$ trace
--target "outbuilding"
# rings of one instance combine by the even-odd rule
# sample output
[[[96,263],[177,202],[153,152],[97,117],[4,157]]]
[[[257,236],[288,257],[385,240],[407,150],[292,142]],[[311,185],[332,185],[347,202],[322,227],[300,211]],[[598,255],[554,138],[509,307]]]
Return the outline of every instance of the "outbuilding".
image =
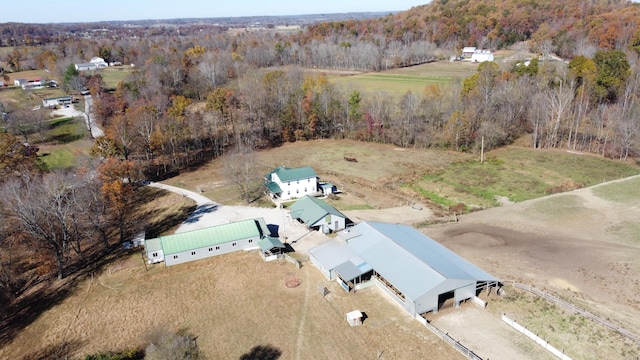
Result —
[[[373,272],[372,267],[357,254],[343,241],[337,238],[334,238],[308,250],[310,262],[320,270],[322,274],[330,280],[334,280],[338,282],[345,291],[349,292],[354,289],[359,289],[366,286],[365,282],[370,279]]]
[[[308,228],[321,231],[327,233],[344,229],[350,221],[346,216],[323,200],[310,196],[304,196],[295,202],[290,208],[290,218],[306,224]]]
[[[493,53],[489,50],[476,50],[473,54],[471,58],[472,63],[473,62],[481,62],[494,61],[494,57]]]
[[[258,218],[220,225],[202,229],[164,236],[158,238],[145,241],[147,258],[150,263],[164,261],[166,266],[174,265],[237,251],[259,248],[258,242],[269,234],[268,228],[263,218]]]
[[[373,280],[380,289],[404,308],[413,316],[429,312],[437,312],[442,303],[451,299],[456,307],[463,301],[474,298],[481,290],[491,286],[499,286],[497,279],[422,233],[410,226],[375,222],[363,222],[341,233],[341,237],[353,251],[373,268]]]
[[[265,236],[258,242],[258,246],[260,250],[260,254],[265,261],[271,261],[275,260],[279,258],[285,253],[286,247],[277,237]]]
[[[70,96],[63,96],[65,97],[47,98],[43,99],[43,106],[46,107],[52,107],[64,105],[71,105],[72,103],[72,97]]]
[[[453,300],[453,305],[457,306],[463,301],[475,298],[482,290],[500,284],[497,279],[410,226],[375,222],[363,222],[339,233],[339,236],[309,250],[309,259],[327,278],[338,281],[346,291],[374,285],[400,305],[413,316],[436,311],[448,300]]]

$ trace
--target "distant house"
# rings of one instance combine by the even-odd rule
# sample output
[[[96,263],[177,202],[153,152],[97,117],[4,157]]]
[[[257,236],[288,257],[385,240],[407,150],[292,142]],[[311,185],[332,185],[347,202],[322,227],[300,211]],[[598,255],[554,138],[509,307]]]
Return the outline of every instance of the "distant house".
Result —
[[[494,57],[493,53],[489,50],[476,50],[473,54],[471,58],[472,63],[473,62],[479,62],[494,61]]]
[[[50,107],[54,107],[62,105],[70,105],[72,104],[72,100],[71,96],[63,96],[65,97],[47,98],[43,99],[43,106],[48,108]]]
[[[20,78],[14,80],[14,85],[16,86],[20,86],[23,90],[36,89],[44,87],[43,85],[43,81],[40,79],[26,79]]]
[[[306,224],[308,228],[321,231],[324,233],[334,232],[345,228],[347,222],[350,222],[346,216],[323,200],[313,197],[307,195],[296,201],[290,208],[290,218]]]
[[[237,251],[255,248],[259,249],[259,241],[270,234],[269,230],[263,218],[258,218],[220,225],[202,229],[145,240],[145,251],[149,263],[156,263],[164,261],[166,267]],[[273,247],[279,247],[276,242]],[[267,250],[272,250],[273,246]]]
[[[265,185],[272,199],[278,199],[287,200],[301,197],[305,195],[316,195],[318,192],[318,178],[312,167],[290,168],[280,166],[265,176]]]
[[[89,63],[83,63],[75,64],[75,66],[76,70],[81,71],[85,71],[96,70],[102,68],[108,67],[108,64],[102,58],[98,57],[93,57],[90,61]]]
[[[462,51],[462,56],[466,58],[468,58],[472,56],[475,52],[476,51],[476,47],[464,47]]]

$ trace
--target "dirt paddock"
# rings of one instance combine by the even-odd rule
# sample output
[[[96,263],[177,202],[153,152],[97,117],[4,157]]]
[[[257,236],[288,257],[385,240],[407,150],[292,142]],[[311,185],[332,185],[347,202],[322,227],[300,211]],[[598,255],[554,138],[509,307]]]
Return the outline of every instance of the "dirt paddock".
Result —
[[[632,191],[620,199],[612,200],[594,187],[469,214],[461,217],[458,223],[433,226],[421,229],[428,235],[505,282],[515,281],[549,292],[636,334],[640,334],[640,304],[637,298],[640,290],[640,243],[635,232],[640,212],[640,188],[631,185]],[[471,321],[476,311],[443,312],[435,322],[458,332],[459,336],[477,346],[485,348],[490,353],[490,342],[471,340],[485,338],[487,333],[499,334],[505,325],[500,323],[490,300],[488,310],[499,325],[491,332],[481,327],[475,332],[463,329],[457,325],[460,315]],[[545,318],[534,308],[521,310],[506,307],[522,318]],[[589,344],[583,341],[575,346],[576,358],[595,358],[588,355]],[[636,345],[636,351],[628,354],[628,358],[635,358],[638,353]],[[611,188],[621,186],[622,182],[605,185]],[[493,354],[490,358],[503,358],[504,354]],[[558,339],[565,339],[568,334],[558,334]],[[584,326],[600,327],[589,322]],[[637,177],[627,181],[639,182]],[[483,325],[489,322],[479,319]],[[542,323],[542,327],[554,327]],[[511,287],[508,292],[516,292]]]

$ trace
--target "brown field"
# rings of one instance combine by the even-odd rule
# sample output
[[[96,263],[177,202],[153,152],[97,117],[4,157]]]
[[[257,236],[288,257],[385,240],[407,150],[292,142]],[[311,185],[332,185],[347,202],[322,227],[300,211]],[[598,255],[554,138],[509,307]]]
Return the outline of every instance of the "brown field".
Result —
[[[321,179],[333,183],[349,195],[341,197],[342,201],[333,204],[341,210],[383,208],[401,206],[416,201],[414,195],[408,195],[398,188],[398,183],[418,178],[431,170],[446,166],[454,162],[473,158],[473,155],[454,152],[396,148],[389,145],[343,140],[318,140],[307,142],[287,143],[277,148],[256,153],[260,164],[259,174],[265,174],[281,164],[288,167],[309,166],[314,168]],[[166,181],[167,184],[200,191],[210,198],[225,204],[241,204],[234,184],[227,179],[221,162],[211,162],[192,172],[186,172],[178,177]],[[344,161],[345,156],[358,159],[358,164]],[[384,194],[380,194],[380,189],[384,190]]]
[[[0,349],[0,358],[15,359],[32,359],[61,348],[73,358],[103,350],[142,346],[151,330],[163,328],[174,330],[186,329],[197,337],[200,348],[211,358],[237,358],[259,346],[270,347],[281,354],[281,359],[369,359],[374,358],[397,359],[414,358],[449,359],[456,356],[454,351],[373,288],[349,296],[334,283],[327,281],[315,268],[306,263],[300,270],[285,261],[264,263],[257,253],[242,252],[169,268],[157,264],[146,271],[139,254],[134,254],[113,262],[101,272],[89,276],[79,283],[71,295],[42,315],[30,326],[26,328],[10,343]],[[362,327],[350,328],[344,319],[344,313],[361,308],[369,316]],[[291,276],[302,279],[302,284],[295,288],[287,288],[284,281]],[[325,299],[319,290],[326,286],[332,291]]]

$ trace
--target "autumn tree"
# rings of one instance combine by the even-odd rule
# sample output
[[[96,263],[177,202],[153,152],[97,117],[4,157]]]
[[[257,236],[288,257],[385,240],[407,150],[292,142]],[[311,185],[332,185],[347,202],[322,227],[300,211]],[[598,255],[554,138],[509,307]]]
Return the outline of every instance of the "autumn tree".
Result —
[[[33,173],[44,167],[37,153],[38,149],[25,144],[13,135],[7,132],[0,131],[0,183],[1,183]]]
[[[136,185],[139,180],[138,169],[132,161],[116,159],[117,158],[107,158],[98,168],[99,178],[102,183],[101,190],[105,201],[108,207],[108,211],[117,226],[119,230],[120,242],[125,242],[127,235],[127,228],[128,220],[127,216],[130,212],[130,207],[134,200],[134,192]]]

